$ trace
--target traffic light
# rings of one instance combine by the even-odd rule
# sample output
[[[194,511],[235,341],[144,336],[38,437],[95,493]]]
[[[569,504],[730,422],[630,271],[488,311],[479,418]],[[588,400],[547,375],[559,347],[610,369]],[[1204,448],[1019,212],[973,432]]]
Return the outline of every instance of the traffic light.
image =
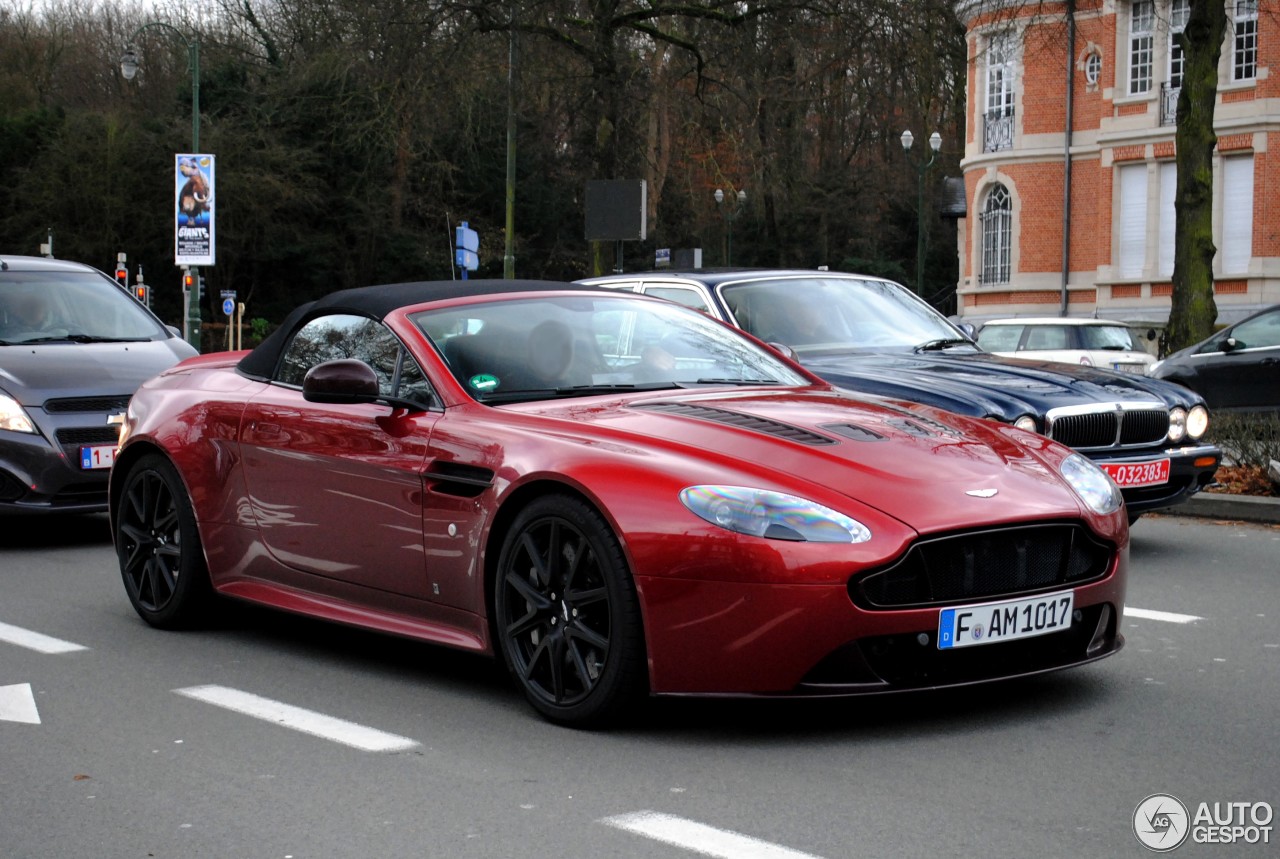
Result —
[[[122,252],[117,254],[117,263],[115,269],[115,278],[121,287],[128,287],[128,273],[126,263],[127,255]]]
[[[196,285],[196,275],[188,271],[183,273],[183,287],[185,291],[194,294],[194,290]]]
[[[143,304],[148,307],[150,306],[150,298],[149,285],[140,283],[133,286],[134,297]]]

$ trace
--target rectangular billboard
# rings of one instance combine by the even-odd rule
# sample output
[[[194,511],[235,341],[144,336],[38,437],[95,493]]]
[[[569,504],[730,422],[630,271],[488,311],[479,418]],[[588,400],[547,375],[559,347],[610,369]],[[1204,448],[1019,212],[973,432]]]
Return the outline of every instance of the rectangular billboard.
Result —
[[[179,266],[209,266],[215,263],[215,222],[213,205],[215,173],[214,156],[210,154],[176,154],[175,159],[175,264]]]

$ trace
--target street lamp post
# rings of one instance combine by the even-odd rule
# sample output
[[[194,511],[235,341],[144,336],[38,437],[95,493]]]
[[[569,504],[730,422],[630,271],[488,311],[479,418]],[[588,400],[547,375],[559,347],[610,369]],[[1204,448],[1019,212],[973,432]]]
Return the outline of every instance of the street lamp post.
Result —
[[[923,296],[923,277],[925,244],[924,177],[935,161],[941,145],[941,135],[935,131],[929,137],[931,152],[927,161],[922,161],[917,164],[918,178],[918,195],[917,206],[918,214],[917,237],[916,287],[916,294]],[[910,130],[905,130],[901,136],[901,143],[905,153],[909,155],[914,141],[914,136]]]
[[[135,76],[139,67],[139,58],[133,44],[142,32],[152,28],[165,30],[176,37],[188,50],[189,70],[192,81],[192,155],[199,154],[199,128],[200,108],[199,99],[200,77],[199,61],[200,43],[196,36],[189,37],[169,23],[156,21],[144,24],[135,31],[126,44],[126,48],[120,62],[121,73],[127,81],[131,81]],[[199,352],[201,344],[200,279],[198,267],[192,266],[189,272],[194,275],[192,291],[188,298],[187,319],[187,340]]]
[[[732,234],[733,222],[744,208],[747,197],[745,190],[739,190],[736,195],[737,203],[731,210],[722,206],[726,196],[723,190],[717,188],[714,193],[714,198],[725,222],[725,238],[722,250],[722,257],[727,268],[731,265]]]

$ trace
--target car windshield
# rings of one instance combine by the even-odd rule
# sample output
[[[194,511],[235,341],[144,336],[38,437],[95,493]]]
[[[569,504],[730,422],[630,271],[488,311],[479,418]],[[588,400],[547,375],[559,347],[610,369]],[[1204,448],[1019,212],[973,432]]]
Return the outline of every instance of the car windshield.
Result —
[[[437,349],[460,384],[477,399],[488,402],[511,402],[622,391],[654,390],[715,385],[802,385],[808,383],[779,357],[705,315],[671,303],[628,296],[575,295],[490,301],[416,313],[412,318]]]
[[[1120,326],[1086,325],[1079,328],[1084,348],[1091,350],[1133,351],[1137,351],[1128,327]]]
[[[719,291],[739,326],[762,340],[785,344],[802,354],[826,351],[965,348],[974,349],[963,333],[936,311],[899,284],[871,279],[814,276],[810,277],[766,279],[722,284]]]
[[[12,345],[46,342],[79,342],[159,340],[168,337],[168,332],[131,295],[101,275],[86,271],[49,271],[31,272],[10,270],[0,272],[0,344]]]

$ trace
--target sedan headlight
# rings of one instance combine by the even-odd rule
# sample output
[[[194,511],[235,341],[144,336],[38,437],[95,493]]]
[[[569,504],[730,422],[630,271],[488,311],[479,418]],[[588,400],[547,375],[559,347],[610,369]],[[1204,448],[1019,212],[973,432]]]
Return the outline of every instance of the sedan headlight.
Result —
[[[35,426],[19,403],[10,396],[0,394],[0,428],[17,432],[32,433],[36,432]]]
[[[1019,429],[1031,432],[1038,432],[1038,427],[1035,418],[1029,415],[1022,415],[1014,421],[1013,425]]]
[[[1090,509],[1097,513],[1105,515],[1116,512],[1124,501],[1119,489],[1111,479],[1099,466],[1080,454],[1072,454],[1063,461],[1060,467],[1061,474]]]
[[[1207,431],[1209,423],[1209,417],[1207,409],[1203,406],[1198,405],[1193,407],[1187,415],[1186,424],[1186,430],[1189,437],[1193,439],[1198,439],[1205,435]]]
[[[699,485],[682,490],[679,497],[684,505],[697,516],[715,525],[737,533],[780,540],[837,543],[861,543],[870,539],[871,533],[865,525],[849,517],[806,499],[774,491],[735,486]]]
[[[1187,432],[1187,414],[1186,410],[1180,407],[1176,407],[1169,411],[1169,421],[1168,438],[1170,442],[1176,443],[1181,441],[1185,436]]]

